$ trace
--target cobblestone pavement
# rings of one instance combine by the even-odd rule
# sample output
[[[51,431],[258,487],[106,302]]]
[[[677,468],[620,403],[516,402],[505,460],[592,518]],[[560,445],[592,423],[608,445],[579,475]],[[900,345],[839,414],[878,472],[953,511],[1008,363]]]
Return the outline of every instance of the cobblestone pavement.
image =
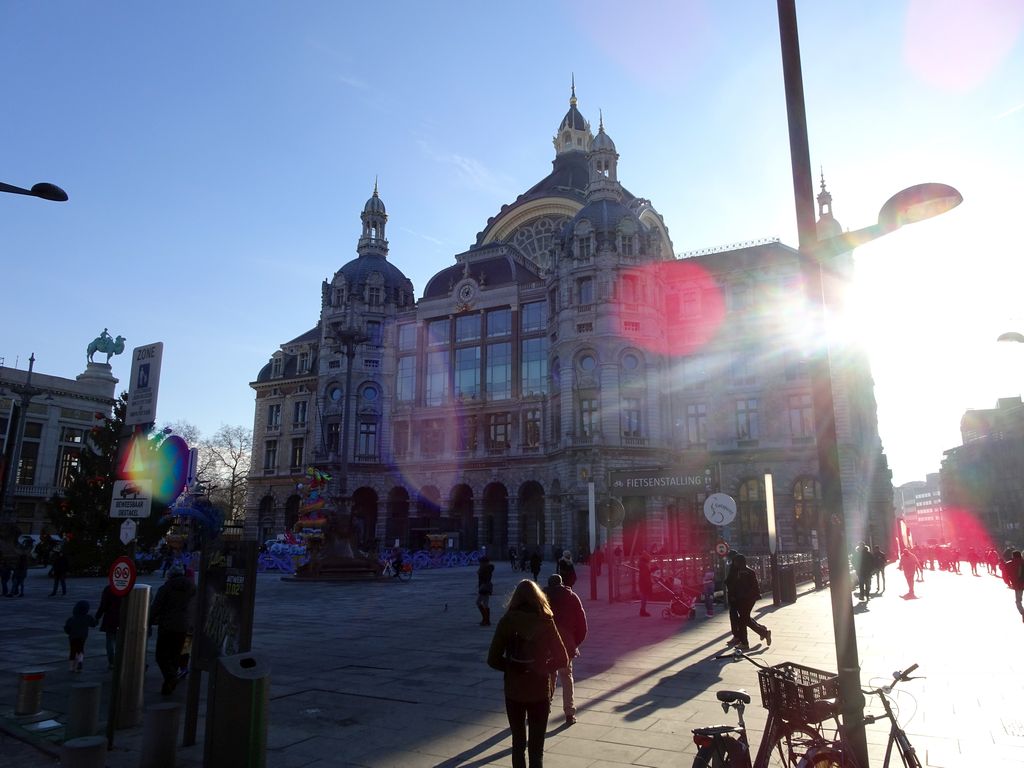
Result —
[[[410,584],[391,581],[297,584],[263,573],[258,583],[254,653],[268,659],[271,671],[267,765],[276,768],[308,766],[508,766],[510,741],[501,693],[501,676],[483,663],[492,629],[478,627],[473,569],[417,572]],[[902,686],[896,697],[900,718],[927,766],[1024,765],[1024,717],[1019,703],[1024,661],[1018,650],[1024,629],[1011,594],[996,577],[927,572],[915,600],[900,599],[906,587],[900,573],[890,567],[888,592],[855,609],[863,682],[884,678],[917,661],[923,678]],[[640,618],[636,602],[607,603],[600,583],[598,600],[589,600],[588,568],[579,567],[579,588],[592,628],[575,667],[578,724],[566,728],[556,698],[546,744],[547,768],[599,768],[689,766],[694,752],[690,729],[725,720],[714,694],[719,687],[746,688],[756,700],[747,713],[752,739],[759,738],[765,715],[758,703],[756,670],[748,663],[714,660],[730,634],[722,607],[709,619],[699,607],[696,619],[662,618],[657,604],[652,618]],[[67,597],[48,598],[44,571],[33,570],[25,598],[0,599],[0,764],[26,768],[55,764],[71,682],[102,681],[101,719],[105,719],[108,681],[101,634],[90,634],[85,671],[77,676],[66,671],[63,623],[76,599],[97,603],[104,579],[71,579]],[[775,608],[767,598],[754,613],[773,630],[773,645],[754,649],[768,663],[791,661],[826,670],[836,669],[829,593],[803,589],[796,603]],[[47,668],[43,708],[56,727],[31,735],[13,714],[19,669]],[[137,728],[118,731],[106,765],[137,767],[143,731]],[[201,766],[205,701],[201,702],[197,745],[177,748],[178,766]],[[498,562],[494,613],[521,575]],[[868,729],[875,766],[880,766],[886,731],[877,725]],[[161,701],[159,674],[152,664],[146,682],[146,705]],[[169,698],[185,704],[184,684]],[[552,568],[545,563],[542,584]]]

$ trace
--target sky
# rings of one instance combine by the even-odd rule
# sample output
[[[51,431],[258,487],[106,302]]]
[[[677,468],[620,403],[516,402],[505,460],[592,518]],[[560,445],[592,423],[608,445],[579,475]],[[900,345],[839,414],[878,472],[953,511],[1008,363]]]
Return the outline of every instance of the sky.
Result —
[[[39,372],[70,377],[84,371],[86,346],[104,329],[127,337],[129,351],[111,361],[122,390],[128,387],[130,347],[164,342],[158,422],[188,421],[210,436],[222,424],[253,426],[253,379],[277,347],[317,324],[321,282],[354,257],[362,210],[376,180],[388,211],[389,258],[412,280],[419,298],[428,279],[471,245],[488,219],[551,171],[552,138],[567,107],[572,76],[582,112],[596,130],[599,113],[619,152],[619,178],[631,192],[651,200],[666,221],[677,254],[774,237],[797,245],[776,5],[771,0],[590,2],[268,2],[9,2],[0,3],[0,181],[24,187],[46,180],[68,191],[66,204],[0,194],[0,354],[4,365],[24,369],[32,352]],[[826,178],[836,219],[849,230],[875,223],[881,203],[900,189],[922,182],[947,182],[964,195],[961,207],[858,248],[854,331],[869,353],[876,384],[880,432],[896,485],[939,471],[943,451],[960,444],[959,420],[967,408],[989,408],[1024,389],[1024,345],[994,341],[1004,331],[1024,331],[1024,253],[1018,231],[1024,158],[1024,4],[1016,0],[866,0],[797,3],[812,167]]]

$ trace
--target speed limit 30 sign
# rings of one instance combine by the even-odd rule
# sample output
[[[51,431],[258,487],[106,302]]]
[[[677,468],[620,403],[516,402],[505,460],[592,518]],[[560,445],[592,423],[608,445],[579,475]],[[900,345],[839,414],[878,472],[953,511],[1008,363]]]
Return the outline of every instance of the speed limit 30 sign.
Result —
[[[135,564],[129,557],[121,556],[115,560],[111,566],[108,576],[108,583],[111,591],[115,596],[122,597],[131,591],[136,581],[137,572]]]

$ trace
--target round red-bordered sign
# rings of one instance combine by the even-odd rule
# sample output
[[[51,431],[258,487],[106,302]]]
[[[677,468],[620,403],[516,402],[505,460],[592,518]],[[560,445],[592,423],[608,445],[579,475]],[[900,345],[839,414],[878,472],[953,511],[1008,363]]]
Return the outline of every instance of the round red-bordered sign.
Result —
[[[122,597],[131,591],[136,581],[137,571],[134,562],[128,556],[121,556],[115,560],[111,566],[108,576],[108,583],[112,593],[116,596]]]
[[[724,540],[719,540],[716,544],[715,549],[716,553],[721,557],[725,557],[728,553],[729,549],[728,543]]]

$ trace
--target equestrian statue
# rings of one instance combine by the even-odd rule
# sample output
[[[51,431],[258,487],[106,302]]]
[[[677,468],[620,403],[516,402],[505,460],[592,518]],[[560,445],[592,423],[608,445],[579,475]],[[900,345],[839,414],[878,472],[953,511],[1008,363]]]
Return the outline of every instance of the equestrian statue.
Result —
[[[114,355],[123,353],[126,339],[119,334],[115,339],[110,336],[107,328],[104,328],[102,333],[88,345],[87,352],[87,361],[93,363],[93,355],[97,352],[105,353],[107,357],[106,363],[109,365],[110,358]]]

